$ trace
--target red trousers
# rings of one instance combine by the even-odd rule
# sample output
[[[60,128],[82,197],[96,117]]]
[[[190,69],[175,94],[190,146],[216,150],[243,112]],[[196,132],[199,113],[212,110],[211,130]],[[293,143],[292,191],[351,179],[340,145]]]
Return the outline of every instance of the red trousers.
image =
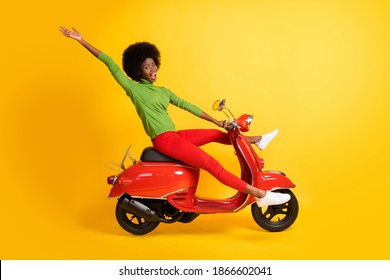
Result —
[[[217,160],[198,147],[211,142],[215,142],[223,144],[231,144],[228,134],[216,129],[192,129],[190,130],[180,130],[176,132],[166,132],[159,135],[153,139],[153,147],[157,150],[169,156],[177,159],[199,168],[207,171],[222,183],[244,193],[247,183],[229,172],[222,167]]]

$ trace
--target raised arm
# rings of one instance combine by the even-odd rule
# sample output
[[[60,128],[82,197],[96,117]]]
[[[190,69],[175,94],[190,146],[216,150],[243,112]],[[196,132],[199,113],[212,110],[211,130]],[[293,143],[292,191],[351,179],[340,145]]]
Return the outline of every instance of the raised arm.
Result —
[[[69,38],[71,38],[77,41],[91,53],[96,57],[98,57],[101,53],[102,52],[87,42],[83,37],[79,31],[74,28],[72,28],[72,30],[67,29],[66,27],[60,26],[60,32],[65,36]]]

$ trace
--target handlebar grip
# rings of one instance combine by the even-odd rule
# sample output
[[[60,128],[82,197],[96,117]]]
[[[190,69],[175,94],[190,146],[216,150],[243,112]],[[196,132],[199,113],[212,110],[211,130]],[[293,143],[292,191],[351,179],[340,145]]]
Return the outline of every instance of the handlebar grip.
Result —
[[[228,131],[234,129],[236,126],[232,123],[229,124],[229,125],[224,128]]]

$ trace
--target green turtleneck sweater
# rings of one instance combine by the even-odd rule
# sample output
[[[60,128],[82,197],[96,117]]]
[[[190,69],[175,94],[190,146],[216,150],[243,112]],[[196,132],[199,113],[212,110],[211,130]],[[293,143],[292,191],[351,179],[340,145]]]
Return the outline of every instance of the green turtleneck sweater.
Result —
[[[185,101],[177,96],[167,88],[156,86],[152,83],[142,78],[139,83],[128,78],[121,70],[118,65],[114,62],[112,58],[103,53],[101,53],[98,57],[108,68],[115,79],[122,87],[130,98],[133,103],[140,118],[143,124],[145,131],[150,138],[153,139],[160,134],[169,131],[176,131],[175,126],[167,111],[169,103],[186,110],[199,117],[202,111],[202,110],[196,106]]]

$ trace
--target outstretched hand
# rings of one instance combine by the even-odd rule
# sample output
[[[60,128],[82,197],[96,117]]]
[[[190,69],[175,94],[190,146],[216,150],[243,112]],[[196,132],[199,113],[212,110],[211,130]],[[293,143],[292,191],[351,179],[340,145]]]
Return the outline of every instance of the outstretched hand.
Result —
[[[60,26],[60,32],[65,36],[73,39],[77,41],[90,52],[96,57],[98,57],[101,53],[101,51],[86,41],[78,30],[74,28],[71,29],[73,30],[70,30],[63,26]]]
[[[65,36],[74,39],[78,41],[81,41],[82,37],[81,33],[77,30],[74,28],[72,28],[72,30],[67,29],[66,27],[60,26],[60,32]]]

